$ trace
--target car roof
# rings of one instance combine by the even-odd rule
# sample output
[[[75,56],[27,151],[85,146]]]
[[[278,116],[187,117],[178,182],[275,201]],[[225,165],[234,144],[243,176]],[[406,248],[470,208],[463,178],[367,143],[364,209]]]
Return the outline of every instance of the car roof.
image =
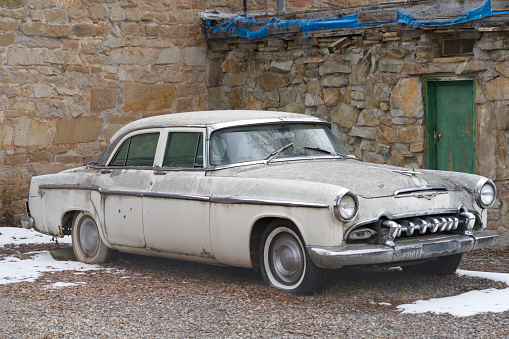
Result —
[[[140,119],[130,123],[120,129],[112,136],[111,141],[115,140],[119,137],[135,130],[153,127],[170,126],[197,126],[205,127],[214,125],[239,121],[262,119],[287,118],[304,118],[308,119],[313,117],[308,115],[302,114],[274,111],[237,110],[217,110],[215,111],[201,111],[182,113],[167,114]]]

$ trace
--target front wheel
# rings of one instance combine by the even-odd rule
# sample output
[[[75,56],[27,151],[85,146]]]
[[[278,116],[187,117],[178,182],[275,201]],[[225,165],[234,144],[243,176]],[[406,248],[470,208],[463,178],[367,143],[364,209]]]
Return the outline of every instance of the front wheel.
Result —
[[[298,295],[306,295],[318,292],[324,287],[324,271],[316,266],[310,259],[303,245],[303,241],[295,231],[290,223],[285,221],[279,221],[274,223],[264,232],[260,248],[260,254],[261,272],[264,279],[265,283],[273,287]]]
[[[83,212],[78,214],[74,221],[71,233],[73,249],[76,259],[82,262],[91,264],[108,262],[112,258],[114,251],[108,248],[101,239],[97,225],[92,216]]]

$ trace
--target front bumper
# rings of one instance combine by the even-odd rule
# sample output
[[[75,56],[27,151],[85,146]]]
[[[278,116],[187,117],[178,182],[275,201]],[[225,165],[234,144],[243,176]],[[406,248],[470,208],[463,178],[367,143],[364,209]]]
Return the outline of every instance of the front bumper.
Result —
[[[354,245],[342,247],[328,247],[308,246],[307,248],[310,258],[318,267],[331,269],[344,267],[345,266],[379,264],[419,260],[451,255],[493,246],[497,241],[498,235],[495,231],[486,230],[474,232],[472,235],[443,235],[422,239],[417,239],[401,240],[396,242],[394,247],[390,247],[381,244],[375,245]]]
[[[21,218],[21,221],[20,219],[23,228],[28,229],[30,229],[34,227],[34,220],[30,215],[29,209],[28,207],[28,203],[25,203],[25,212]]]

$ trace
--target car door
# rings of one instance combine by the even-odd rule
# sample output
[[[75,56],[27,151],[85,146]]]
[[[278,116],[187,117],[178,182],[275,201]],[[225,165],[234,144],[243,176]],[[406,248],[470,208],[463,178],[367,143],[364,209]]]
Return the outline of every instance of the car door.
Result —
[[[98,187],[102,198],[101,203],[106,241],[114,245],[132,247],[145,247],[145,242],[143,228],[143,194],[149,190],[159,138],[161,130],[155,129],[150,129],[131,133],[122,139],[113,155],[106,165],[94,178],[94,185]]]
[[[210,241],[209,224],[209,199],[210,195],[208,179],[205,175],[204,160],[204,136],[205,129],[195,128],[166,128],[165,133],[165,150],[156,169],[154,170],[150,192],[144,196],[144,227],[146,244],[149,249],[166,252],[189,255],[198,257],[213,258]]]

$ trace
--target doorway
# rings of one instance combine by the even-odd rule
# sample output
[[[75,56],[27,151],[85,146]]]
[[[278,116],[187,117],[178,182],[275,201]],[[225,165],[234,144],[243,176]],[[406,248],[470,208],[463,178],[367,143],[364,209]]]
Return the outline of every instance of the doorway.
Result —
[[[427,79],[425,87],[427,118],[426,122],[427,134],[427,168],[432,169],[472,173],[476,173],[476,133],[475,94],[475,84],[474,79],[451,80],[447,79]]]

